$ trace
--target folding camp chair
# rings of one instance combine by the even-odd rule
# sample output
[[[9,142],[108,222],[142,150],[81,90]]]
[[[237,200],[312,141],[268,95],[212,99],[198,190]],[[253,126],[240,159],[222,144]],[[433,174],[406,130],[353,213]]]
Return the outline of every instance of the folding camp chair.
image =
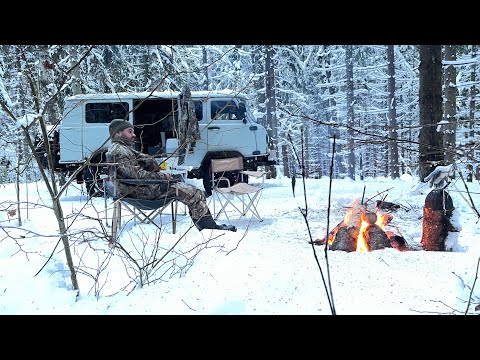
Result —
[[[262,178],[263,185],[263,178],[266,173],[253,171],[243,171],[243,157],[235,157],[223,159],[211,159],[212,179],[213,212],[216,220],[223,213],[230,222],[228,213],[232,211],[239,214],[238,220],[249,213],[258,220],[263,221],[257,209],[263,186],[255,186],[244,182],[243,176],[246,175]],[[218,213],[216,210],[217,205],[219,205]]]
[[[121,226],[122,220],[122,208],[126,209],[134,218],[142,223],[151,223],[161,230],[162,225],[155,222],[155,218],[161,215],[164,210],[171,204],[172,233],[176,234],[176,228],[178,205],[178,189],[174,195],[167,195],[161,198],[153,200],[142,199],[126,196],[120,196],[118,193],[118,183],[142,186],[142,185],[157,184],[165,182],[178,182],[183,180],[180,177],[169,180],[139,179],[119,179],[116,175],[116,164],[114,160],[109,163],[108,175],[105,184],[105,192],[106,196],[111,197],[113,201],[112,230],[111,238],[110,242],[113,243],[117,241],[118,232]]]

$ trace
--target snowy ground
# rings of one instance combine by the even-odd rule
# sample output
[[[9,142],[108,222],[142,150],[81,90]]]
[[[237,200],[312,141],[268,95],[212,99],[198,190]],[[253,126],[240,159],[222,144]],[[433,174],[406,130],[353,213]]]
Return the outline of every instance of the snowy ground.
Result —
[[[302,179],[297,179],[295,197],[292,193],[290,179],[266,179],[259,208],[263,223],[251,218],[239,220],[237,233],[214,230],[199,232],[192,226],[189,216],[179,216],[178,234],[171,234],[169,213],[162,214],[163,228],[156,257],[179,240],[174,265],[172,260],[150,275],[154,283],[139,288],[138,272],[125,255],[109,248],[101,232],[105,225],[104,200],[98,197],[89,202],[83,190],[75,184],[62,198],[65,218],[76,240],[72,247],[80,288],[79,296],[72,290],[70,278],[53,213],[46,205],[50,203],[42,184],[33,184],[21,189],[22,196],[27,197],[31,205],[22,211],[23,227],[19,230],[15,219],[9,217],[6,210],[16,198],[13,185],[4,186],[0,203],[0,218],[3,234],[0,240],[0,314],[323,314],[357,314],[465,314],[470,296],[469,314],[480,314],[475,308],[480,302],[480,285],[476,285],[472,294],[480,251],[478,217],[470,205],[462,182],[458,180],[448,187],[456,208],[452,220],[461,231],[449,235],[447,242],[449,251],[441,252],[424,251],[421,247],[423,204],[430,187],[408,177],[401,180],[369,179],[365,181],[333,180],[330,208],[330,229],[342,220],[347,206],[357,197],[376,200],[388,194],[386,200],[401,204],[402,208],[394,212],[391,225],[397,227],[410,246],[410,251],[402,252],[392,248],[365,253],[336,251],[324,251],[323,247],[310,245],[308,240],[325,237],[327,229],[329,178],[307,179],[306,184],[307,205],[304,196]],[[119,241],[134,259],[144,261],[155,248],[156,228],[151,225],[130,222]],[[480,208],[480,188],[478,182],[468,184],[476,209]],[[308,228],[300,209],[308,209]],[[332,290],[330,301],[325,289],[329,282]],[[187,180],[199,186],[200,181]]]

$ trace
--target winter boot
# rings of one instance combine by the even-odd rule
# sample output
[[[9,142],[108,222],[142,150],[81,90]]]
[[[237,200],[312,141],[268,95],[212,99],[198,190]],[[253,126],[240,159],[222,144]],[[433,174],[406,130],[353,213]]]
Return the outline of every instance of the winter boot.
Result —
[[[208,215],[198,220],[192,219],[198,230],[200,231],[204,229],[214,229],[230,231],[236,232],[237,230],[235,226],[234,225],[230,225],[222,224],[220,225],[216,224],[216,223],[211,215]]]

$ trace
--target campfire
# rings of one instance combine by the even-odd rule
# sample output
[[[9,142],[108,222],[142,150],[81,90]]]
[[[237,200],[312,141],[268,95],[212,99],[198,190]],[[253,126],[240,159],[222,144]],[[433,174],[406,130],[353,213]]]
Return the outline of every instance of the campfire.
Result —
[[[375,210],[369,210],[366,205],[360,203],[356,198],[352,205],[347,210],[343,220],[329,232],[327,241],[329,250],[340,250],[350,252],[356,251],[361,252],[367,252],[387,248],[395,248],[401,251],[407,250],[407,243],[397,228],[393,228],[397,231],[385,230],[386,226],[392,221],[393,217],[390,211],[386,212],[381,211],[386,208],[395,209],[395,204],[378,201]],[[316,245],[325,245],[326,238],[318,239],[313,242]]]

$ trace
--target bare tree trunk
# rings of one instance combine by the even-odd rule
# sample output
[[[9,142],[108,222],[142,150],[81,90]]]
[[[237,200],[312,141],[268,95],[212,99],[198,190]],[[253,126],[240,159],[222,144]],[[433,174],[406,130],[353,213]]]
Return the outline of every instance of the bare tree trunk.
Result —
[[[23,154],[23,148],[22,146],[23,142],[18,139],[17,148],[17,156],[16,177],[16,188],[17,206],[18,222],[18,226],[22,226],[22,221],[21,210],[20,203],[21,205],[20,194],[20,178],[21,166],[23,162],[24,157]]]
[[[143,66],[143,82],[144,84],[148,84],[150,79],[152,78],[149,64],[150,64],[150,48],[151,47],[147,46],[146,47],[142,55],[141,54]]]
[[[398,154],[397,131],[396,108],[395,85],[395,80],[394,45],[387,45],[387,57],[388,79],[388,90],[389,96],[388,100],[389,116],[389,138],[390,160],[391,178],[395,179],[399,177]]]
[[[80,80],[80,67],[75,65],[78,61],[78,56],[77,47],[73,45],[70,49],[71,60],[70,64],[73,70],[72,71],[72,86],[71,88],[74,96],[82,93],[81,89]]]
[[[51,89],[48,87],[55,83],[55,62],[49,53],[48,45],[39,45],[38,83],[37,91],[39,92],[38,96],[41,96],[45,98],[51,96]],[[51,105],[46,108],[47,113],[46,122],[49,124],[54,124],[59,117],[58,113],[59,111],[58,106],[52,103]]]
[[[363,158],[363,154],[361,154],[359,160],[359,166],[360,176],[360,180],[364,181],[364,171]]]
[[[310,151],[310,124],[305,122],[303,126],[304,130],[305,147],[303,150],[302,158],[304,158],[303,165],[304,163],[304,174],[306,178],[309,178],[310,169],[309,162],[311,152]]]
[[[386,141],[382,147],[384,149],[382,153],[386,155],[380,158],[382,159],[381,162],[384,166],[385,171],[384,172],[383,176],[387,176],[390,170],[389,169],[391,161],[390,158],[390,141]],[[383,128],[384,133],[389,132],[389,126],[387,123]]]
[[[253,85],[255,92],[257,107],[257,109],[260,113],[265,114],[265,87],[266,81],[263,75],[265,71],[265,62],[264,58],[265,52],[262,45],[257,45],[252,48],[251,55],[251,59],[253,71],[256,76],[255,76],[253,81]],[[268,127],[266,123],[266,116],[264,115],[258,118],[266,128]]]
[[[456,112],[456,98],[457,94],[456,79],[456,70],[453,64],[456,60],[456,48],[452,45],[445,45],[445,57],[446,65],[444,81],[445,96],[444,111],[444,118],[448,123],[444,128],[443,145],[446,151],[445,154],[445,164],[451,164],[454,162],[454,156],[456,144],[456,129],[457,125]]]
[[[347,134],[348,137],[347,142],[349,147],[348,164],[348,176],[353,180],[355,180],[355,170],[356,166],[355,161],[355,146],[353,138],[354,116],[354,100],[353,77],[353,47],[350,45],[346,45],[346,80],[347,122],[348,127]]]
[[[275,159],[279,159],[278,140],[278,128],[276,112],[276,103],[275,80],[275,67],[273,58],[275,53],[274,47],[271,45],[267,45],[265,49],[265,68],[266,76],[265,80],[266,96],[266,119],[268,126],[267,131],[270,131],[271,141],[270,149],[275,155]]]
[[[437,125],[442,119],[442,68],[441,45],[420,45],[420,52],[419,79],[419,114],[420,118],[419,149],[419,176],[421,181],[436,168],[435,167],[443,162],[443,141],[441,133],[437,132]]]
[[[476,101],[475,101],[478,91],[475,86],[476,80],[476,74],[477,62],[473,62],[470,78],[471,83],[470,92],[470,99],[469,120],[468,125],[469,131],[465,133],[465,137],[470,139],[472,142],[474,139],[475,134],[474,130],[476,106]],[[472,58],[477,58],[477,46],[472,44],[471,49],[471,54]]]
[[[208,90],[209,86],[209,78],[208,65],[207,67],[208,61],[208,55],[207,50],[205,46],[203,46],[202,49],[202,53],[203,57],[202,58],[204,69],[204,80],[203,87],[202,85],[203,90]]]
[[[78,285],[75,268],[70,250],[70,246],[67,231],[60,200],[61,194],[68,184],[59,191],[55,179],[55,172],[52,155],[49,145],[50,144],[47,129],[47,124],[44,115],[38,115],[30,124],[21,126],[24,134],[24,141],[19,141],[19,144],[27,144],[38,165],[38,168],[52,200],[52,204],[59,229],[60,236],[63,243],[66,259],[69,268],[73,288],[78,291]],[[35,108],[36,114],[48,114],[50,110],[47,106],[53,106],[59,94],[58,92],[50,96],[48,91],[39,92],[40,78],[36,75],[42,72],[27,65],[29,64],[21,64],[25,70],[22,72],[29,87]],[[35,145],[33,138],[37,135],[37,131],[30,131],[39,127],[41,131],[41,141],[44,145],[49,165],[48,168],[50,177],[47,175],[43,166]],[[6,103],[0,102],[3,110],[15,120],[14,112],[7,107]],[[20,63],[23,63],[26,56],[20,47],[18,56]],[[64,86],[67,79],[60,79],[56,85],[59,90]],[[37,66],[43,67],[46,64],[40,61]],[[38,53],[42,53],[45,49],[37,49]],[[69,183],[75,179],[73,174]],[[20,161],[17,167],[21,166]],[[46,108],[42,108],[44,103]]]
[[[283,170],[284,176],[290,177],[289,166],[288,156],[287,149],[287,145],[283,144],[285,145],[282,145],[282,152],[283,166]]]
[[[46,185],[52,200],[52,205],[59,229],[60,236],[64,247],[66,259],[69,268],[72,285],[75,290],[79,289],[75,268],[71,254],[69,241],[60,199],[61,193],[57,187],[53,167],[49,167],[51,179],[48,178],[42,165],[41,160],[35,150],[35,146],[31,138],[27,128],[23,127],[26,141],[33,153],[41,174]],[[48,143],[48,138],[45,121],[40,117],[40,125],[42,132],[43,141]],[[48,155],[51,159],[51,154]],[[73,176],[70,181],[73,181]]]
[[[251,53],[251,58],[254,74],[258,74],[253,81],[253,85],[255,90],[257,107],[259,112],[265,113],[265,89],[266,81],[264,77],[259,75],[265,73],[265,62],[264,58],[265,52],[262,45],[257,45],[259,46],[254,47]],[[267,125],[265,116],[262,116],[263,125],[267,128]]]

